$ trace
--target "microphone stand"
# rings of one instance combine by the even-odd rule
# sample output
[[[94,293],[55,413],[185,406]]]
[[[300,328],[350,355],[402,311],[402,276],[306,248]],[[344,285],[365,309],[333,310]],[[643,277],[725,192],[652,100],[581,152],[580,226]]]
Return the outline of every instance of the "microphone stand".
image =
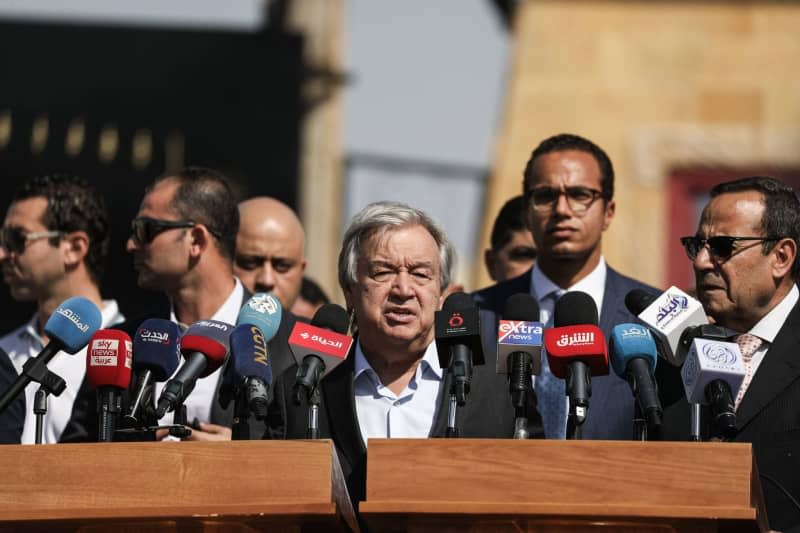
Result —
[[[309,405],[308,416],[307,438],[312,439],[319,439],[319,415],[320,393],[319,387],[314,387],[314,389],[310,391],[308,398]]]
[[[581,361],[576,361],[567,365],[566,374],[566,384],[567,394],[569,398],[569,410],[567,420],[566,439],[571,440],[582,440],[582,425],[586,419],[591,393],[591,371],[589,366],[585,363]]]
[[[48,392],[42,385],[35,393],[33,411],[36,416],[35,425],[35,444],[42,444],[43,440],[44,419],[47,412],[47,400]]]
[[[511,370],[509,377],[509,391],[511,395],[512,404],[515,409],[515,421],[513,439],[525,439],[529,438],[527,408],[527,394],[528,390],[531,386],[532,364],[531,356],[525,352],[512,352],[509,356],[510,361],[508,366]]]
[[[459,436],[459,430],[456,425],[456,416],[458,406],[465,406],[467,395],[470,390],[470,384],[472,372],[472,360],[470,352],[465,346],[457,345],[453,347],[451,362],[448,372],[451,377],[448,416],[448,426],[446,430],[446,437],[451,438],[455,438]]]
[[[690,404],[691,410],[691,424],[690,428],[689,441],[697,442],[701,441],[701,405],[697,403]]]

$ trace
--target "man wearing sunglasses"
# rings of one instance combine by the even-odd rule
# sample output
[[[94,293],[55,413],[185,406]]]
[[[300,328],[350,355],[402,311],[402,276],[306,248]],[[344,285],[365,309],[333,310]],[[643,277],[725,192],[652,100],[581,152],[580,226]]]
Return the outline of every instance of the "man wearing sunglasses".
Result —
[[[527,222],[536,245],[537,255],[534,267],[521,275],[476,292],[474,297],[481,311],[482,336],[489,350],[495,343],[497,328],[507,298],[516,293],[531,293],[539,302],[542,322],[550,328],[556,300],[567,291],[582,291],[594,298],[599,314],[599,325],[607,338],[616,324],[638,321],[624,305],[625,295],[634,288],[642,288],[656,294],[660,291],[618,273],[607,265],[602,254],[602,235],[612,221],[616,206],[613,196],[614,174],[612,163],[605,152],[594,143],[577,135],[561,134],[545,140],[534,150],[524,172],[523,191],[527,206]],[[633,439],[634,400],[627,383],[612,372],[607,376],[592,376],[591,399],[587,418],[582,427],[582,438],[587,439]],[[567,405],[564,381],[553,377],[543,353],[541,375],[533,378],[546,438],[565,438]],[[665,365],[657,365],[657,377],[661,391],[670,390],[670,402],[682,395],[679,373]]]
[[[732,339],[740,344],[745,365],[745,377],[735,401],[738,432],[734,441],[753,443],[771,529],[786,530],[800,525],[800,511],[777,486],[781,485],[796,499],[800,499],[800,350],[800,297],[796,283],[800,269],[797,244],[800,237],[800,202],[792,189],[776,179],[767,177],[752,177],[719,184],[712,189],[710,202],[704,208],[696,235],[681,238],[695,273],[697,294],[707,313],[716,323],[742,333]],[[685,433],[688,426],[688,412],[682,419],[675,419],[676,426]]]
[[[14,300],[36,302],[37,310],[32,319],[0,339],[0,347],[7,352],[18,373],[29,358],[36,356],[48,342],[42,329],[53,311],[68,297],[82,296],[92,301],[102,312],[102,327],[108,327],[124,320],[114,300],[102,300],[99,287],[109,244],[109,228],[107,211],[102,196],[84,180],[74,177],[54,175],[34,178],[26,182],[15,192],[0,231],[0,263],[5,281]],[[58,442],[68,421],[85,375],[85,349],[72,356],[61,351],[48,363],[48,368],[66,381],[67,387],[59,397],[49,396],[43,434],[43,443]],[[31,382],[25,389],[26,414],[20,442],[26,444],[35,442],[34,396],[40,385]]]

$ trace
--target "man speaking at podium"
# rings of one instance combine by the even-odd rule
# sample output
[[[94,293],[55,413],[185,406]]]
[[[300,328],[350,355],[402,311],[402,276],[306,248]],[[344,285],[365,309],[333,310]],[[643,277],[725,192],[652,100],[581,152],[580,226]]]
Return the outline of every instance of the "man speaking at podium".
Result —
[[[365,498],[366,463],[368,439],[395,437],[425,438],[445,435],[448,422],[448,369],[441,366],[435,341],[435,313],[442,305],[442,291],[450,284],[454,253],[448,238],[433,220],[420,210],[395,202],[380,202],[367,206],[353,218],[345,234],[339,257],[338,278],[358,333],[350,353],[320,382],[319,437],[334,439],[353,505]],[[496,374],[494,354],[486,354],[486,364],[474,368],[470,393],[464,406],[458,408],[460,436],[476,438],[512,437],[514,430],[514,412],[507,391],[506,376]],[[276,393],[286,425],[286,438],[307,438],[309,410],[306,398],[297,406],[291,393],[295,383],[296,368],[290,368],[278,382]],[[533,434],[540,435],[538,415],[531,404],[529,416]]]
[[[800,512],[795,501],[800,500],[800,309],[797,281],[800,268],[798,257],[798,240],[800,236],[800,202],[792,189],[774,178],[754,177],[719,184],[712,189],[710,202],[704,207],[697,234],[681,239],[695,271],[697,294],[707,313],[718,324],[742,333],[734,339],[740,344],[745,365],[745,377],[735,401],[737,433],[733,440],[753,443],[771,529],[782,530],[800,526]],[[689,426],[685,418],[679,422],[681,429]],[[786,490],[795,500],[794,504],[781,488]]]

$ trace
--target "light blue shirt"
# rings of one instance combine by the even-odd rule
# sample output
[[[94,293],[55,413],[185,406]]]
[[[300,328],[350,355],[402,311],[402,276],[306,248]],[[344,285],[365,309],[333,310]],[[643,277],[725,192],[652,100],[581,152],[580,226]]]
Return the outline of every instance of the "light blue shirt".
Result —
[[[438,411],[443,387],[443,371],[439,364],[436,347],[434,341],[429,345],[410,382],[400,394],[396,395],[388,388],[384,386],[364,355],[359,341],[356,347],[355,355],[354,390],[356,411],[361,434],[366,447],[369,438],[428,438]]]

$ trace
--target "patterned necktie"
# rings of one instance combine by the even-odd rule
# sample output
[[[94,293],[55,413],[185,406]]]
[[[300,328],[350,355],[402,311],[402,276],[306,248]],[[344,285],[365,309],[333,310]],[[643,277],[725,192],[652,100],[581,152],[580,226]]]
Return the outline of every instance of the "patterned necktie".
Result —
[[[741,334],[736,337],[736,342],[739,346],[742,354],[745,370],[745,374],[737,395],[735,402],[735,407],[737,410],[753,377],[752,361],[752,357],[762,344],[763,342],[761,338],[750,334]]]
[[[566,396],[565,381],[554,376],[550,371],[546,355],[543,350],[541,374],[535,377],[535,389],[537,401],[537,408],[542,418],[545,437],[549,439],[566,439],[567,400]],[[554,309],[555,303],[565,291],[559,290],[548,294],[542,299],[542,303],[548,300],[553,305],[547,306],[552,310],[544,328],[553,328]]]

